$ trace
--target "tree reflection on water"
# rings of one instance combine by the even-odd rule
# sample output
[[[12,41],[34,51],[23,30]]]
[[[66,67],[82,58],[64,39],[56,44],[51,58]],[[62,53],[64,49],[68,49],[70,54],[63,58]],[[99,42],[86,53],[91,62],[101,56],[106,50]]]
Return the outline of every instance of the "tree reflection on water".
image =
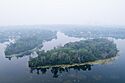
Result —
[[[58,78],[59,74],[59,73],[68,72],[72,69],[80,71],[80,70],[85,71],[90,71],[91,70],[91,66],[94,66],[90,64],[86,64],[84,65],[77,65],[69,67],[59,67],[45,68],[31,68],[30,72],[33,73],[35,71],[37,71],[38,76],[39,75],[41,71],[43,73],[41,74],[46,74],[46,72],[50,70],[53,75],[53,78]]]

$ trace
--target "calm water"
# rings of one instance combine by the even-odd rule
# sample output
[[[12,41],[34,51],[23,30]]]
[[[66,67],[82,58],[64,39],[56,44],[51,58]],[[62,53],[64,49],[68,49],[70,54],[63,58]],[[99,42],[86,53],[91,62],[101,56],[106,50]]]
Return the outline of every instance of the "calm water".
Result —
[[[56,47],[59,46],[64,46],[66,43],[80,41],[81,40],[85,40],[82,38],[68,37],[68,36],[61,32],[57,32],[57,39],[52,39],[52,40],[47,42],[43,42],[43,46],[42,50],[45,50],[46,51],[51,49],[55,47],[56,45]]]
[[[54,75],[50,69],[49,68],[45,74],[44,74],[41,72],[38,73],[37,69],[36,71],[35,69],[32,73],[31,70],[28,66],[28,63],[29,57],[27,56],[17,59],[16,57],[13,57],[12,60],[7,60],[9,59],[5,58],[4,51],[5,45],[1,44],[0,45],[0,83],[112,83],[125,83],[125,46],[125,40],[117,39],[119,40],[114,40],[117,45],[118,49],[120,50],[119,55],[116,60],[113,60],[112,63],[106,64],[102,64],[90,65],[89,64],[88,69],[83,69],[83,70],[79,68],[71,68],[70,71],[66,71],[61,73],[62,72],[56,72],[57,76],[58,77],[54,78]],[[54,46],[58,44],[59,45],[63,45],[66,43],[70,42],[79,41],[80,39],[75,38],[66,36],[62,33],[58,33],[58,35],[57,39],[53,39],[53,40],[48,42],[44,42],[44,46],[43,48],[47,50],[51,49]]]

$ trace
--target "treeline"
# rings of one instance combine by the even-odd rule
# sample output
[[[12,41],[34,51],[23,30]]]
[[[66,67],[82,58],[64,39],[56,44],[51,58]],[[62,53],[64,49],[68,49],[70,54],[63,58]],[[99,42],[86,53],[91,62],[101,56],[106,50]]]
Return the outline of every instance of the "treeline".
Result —
[[[68,43],[62,47],[55,48],[51,50],[46,52],[44,51],[38,51],[37,54],[38,52],[38,57],[34,58],[31,58],[29,62],[29,66],[32,67],[36,67],[50,65],[56,65],[67,64],[82,63],[90,61],[94,61],[96,60],[109,58],[115,56],[116,56],[116,55],[118,51],[116,45],[115,43],[114,45],[114,42],[107,39],[104,39],[100,38],[98,39],[94,39],[84,40],[86,41],[80,40],[82,41],[72,43]]]
[[[9,55],[16,54],[23,52],[27,53],[26,52],[26,51],[31,50],[37,47],[41,46],[42,48],[42,42],[45,41],[52,40],[50,39],[56,38],[56,32],[54,32],[47,30],[42,30],[38,31],[40,30],[36,30],[30,29],[32,30],[27,30],[21,33],[20,33],[19,37],[20,36],[17,40],[16,38],[16,42],[14,44],[12,43],[8,46],[7,47],[5,51],[5,55]]]
[[[78,27],[80,28],[76,27],[73,29],[66,29],[61,32],[64,32],[66,35],[74,37],[78,37],[82,38],[80,37],[87,38],[95,38],[106,37],[110,37],[118,39],[125,39],[125,29],[122,27],[118,27],[120,28],[116,27],[115,28],[113,27],[102,27],[98,26],[100,27],[96,26],[95,27],[83,26],[79,27],[81,26]]]

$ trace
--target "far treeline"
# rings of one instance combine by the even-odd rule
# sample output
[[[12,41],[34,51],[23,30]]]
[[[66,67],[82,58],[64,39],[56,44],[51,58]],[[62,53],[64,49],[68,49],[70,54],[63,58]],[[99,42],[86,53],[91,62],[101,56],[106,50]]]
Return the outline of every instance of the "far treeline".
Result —
[[[101,38],[96,38],[98,39],[94,39],[82,40],[78,42],[70,43],[68,43],[62,47],[55,48],[46,52],[44,50],[42,51],[37,51],[38,57],[33,58],[31,57],[29,61],[29,67],[31,67],[35,68],[43,66],[56,65],[69,64],[82,63],[92,61],[104,59],[110,58],[116,56],[118,51],[115,43],[114,42],[107,39]]]

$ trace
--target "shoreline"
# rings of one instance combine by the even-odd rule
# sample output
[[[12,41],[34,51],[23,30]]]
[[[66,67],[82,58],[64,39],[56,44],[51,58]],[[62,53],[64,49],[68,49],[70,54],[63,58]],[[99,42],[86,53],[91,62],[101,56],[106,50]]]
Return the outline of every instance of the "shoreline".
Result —
[[[46,68],[59,67],[64,68],[69,67],[78,66],[90,64],[92,65],[101,64],[107,64],[111,63],[117,59],[119,55],[109,58],[100,60],[98,60],[93,61],[82,63],[69,64],[55,65],[49,65],[45,66],[33,67],[29,67],[32,68],[38,69],[41,68]]]

